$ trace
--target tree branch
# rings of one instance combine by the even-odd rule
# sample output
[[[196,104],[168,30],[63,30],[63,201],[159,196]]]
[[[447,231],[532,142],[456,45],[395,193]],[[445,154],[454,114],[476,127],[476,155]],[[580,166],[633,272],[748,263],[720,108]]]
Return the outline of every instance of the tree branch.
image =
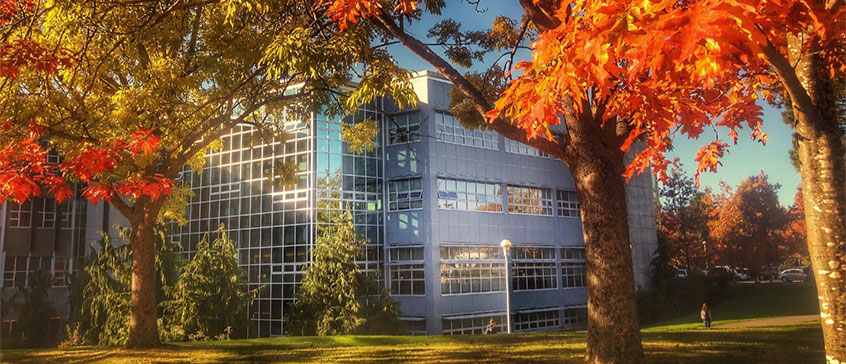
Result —
[[[433,66],[441,74],[454,84],[458,89],[464,93],[475,106],[477,111],[484,117],[492,108],[488,100],[464,77],[446,61],[435,53],[428,47],[420,41],[404,32],[389,15],[382,11],[376,19],[388,33],[399,40],[403,45]],[[526,131],[500,117],[493,120],[488,120],[490,128],[507,138],[532,146],[541,151],[561,159],[564,159],[564,148],[561,143],[565,141],[564,135],[559,134],[558,142],[552,141],[542,138],[536,138],[529,140]]]

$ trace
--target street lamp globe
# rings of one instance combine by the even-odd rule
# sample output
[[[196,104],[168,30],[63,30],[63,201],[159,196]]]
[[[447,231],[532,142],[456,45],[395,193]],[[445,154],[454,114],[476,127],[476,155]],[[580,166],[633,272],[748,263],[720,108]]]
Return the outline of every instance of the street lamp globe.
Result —
[[[512,244],[512,242],[508,239],[503,239],[500,244],[503,249],[508,250],[511,248]]]

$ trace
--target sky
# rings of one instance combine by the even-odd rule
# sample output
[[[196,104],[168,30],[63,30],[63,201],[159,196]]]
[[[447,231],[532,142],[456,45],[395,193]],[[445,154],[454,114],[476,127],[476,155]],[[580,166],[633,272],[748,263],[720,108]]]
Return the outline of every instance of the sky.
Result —
[[[779,197],[781,205],[787,207],[793,204],[794,196],[801,180],[799,175],[790,162],[788,153],[792,146],[791,138],[792,130],[781,120],[781,111],[762,102],[763,112],[763,131],[770,136],[766,146],[749,139],[749,131],[741,132],[737,145],[729,147],[729,154],[721,158],[722,165],[716,173],[703,172],[700,178],[700,190],[709,187],[717,191],[721,180],[734,187],[744,179],[763,172],[769,176],[770,183],[780,184]],[[443,18],[452,18],[463,24],[463,29],[487,29],[496,16],[503,15],[519,20],[523,12],[517,1],[505,1],[499,0],[481,1],[479,8],[486,11],[481,13],[464,1],[447,1],[448,5],[443,12]],[[700,140],[688,139],[680,134],[674,141],[674,150],[667,154],[670,159],[678,157],[689,175],[693,176],[696,164],[694,159],[696,151],[703,145],[709,143],[713,138],[713,133],[703,133]],[[412,70],[435,70],[430,65],[400,45],[395,45],[387,48],[402,67]],[[430,14],[426,14],[421,21],[406,27],[406,31],[419,38],[424,37],[436,20]],[[496,56],[490,56],[486,61],[475,66],[479,69],[487,68]],[[717,129],[720,139],[731,143],[726,130]],[[459,68],[460,72],[468,70]]]

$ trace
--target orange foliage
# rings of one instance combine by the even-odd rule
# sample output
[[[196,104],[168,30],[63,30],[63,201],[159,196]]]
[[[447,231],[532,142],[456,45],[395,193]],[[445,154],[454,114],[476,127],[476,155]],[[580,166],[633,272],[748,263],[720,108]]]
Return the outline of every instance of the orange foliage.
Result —
[[[717,264],[750,269],[754,272],[765,266],[777,266],[784,261],[783,250],[784,242],[782,234],[787,224],[785,210],[779,205],[777,193],[779,185],[769,183],[767,176],[763,172],[759,175],[751,177],[741,182],[733,192],[725,186],[724,195],[719,198],[712,219],[708,224],[712,241],[716,243],[715,256]]]
[[[318,3],[325,4],[329,4],[329,8],[327,12],[332,21],[339,21],[339,25],[342,30],[347,28],[350,23],[355,24],[362,18],[377,16],[381,10],[381,2],[374,0],[318,0]],[[404,13],[410,13],[417,10],[417,0],[396,0],[397,5],[393,10]]]
[[[560,23],[558,27],[542,33],[533,44],[532,62],[520,62],[516,68],[522,72],[501,96],[488,116],[492,120],[501,115],[515,121],[531,137],[544,136],[552,140],[549,127],[560,123],[559,114],[566,114],[564,99],[572,99],[578,112],[599,110],[596,105],[605,105],[602,115],[592,115],[596,123],[613,122],[619,119],[628,121],[631,130],[621,150],[628,151],[633,141],[643,139],[647,146],[628,167],[627,178],[651,165],[661,180],[667,181],[665,152],[670,148],[673,136],[679,132],[691,138],[699,138],[706,129],[726,128],[733,142],[737,141],[739,129],[751,128],[753,139],[765,143],[768,137],[761,130],[762,110],[757,101],[762,96],[772,102],[770,89],[777,81],[761,52],[765,46],[787,55],[787,33],[796,33],[812,25],[816,30],[815,36],[805,39],[805,48],[813,44],[821,49],[826,69],[833,75],[846,69],[846,10],[842,6],[832,13],[813,0],[708,0],[690,1],[662,0],[614,1],[578,0],[560,3],[556,16]],[[700,171],[715,170],[727,145],[714,136],[715,141],[705,146],[697,156],[697,183]]]
[[[145,177],[133,177],[118,179],[110,174],[118,166],[118,161],[147,156],[157,152],[159,145],[159,137],[151,130],[142,129],[132,135],[131,139],[98,144],[83,142],[64,156],[64,160],[57,164],[47,164],[48,151],[39,143],[47,137],[42,128],[31,126],[27,136],[0,148],[0,202],[10,199],[20,203],[32,196],[41,196],[43,187],[60,202],[73,195],[69,179],[84,183],[83,196],[95,203],[101,200],[109,200],[116,195],[138,198],[144,196],[154,200],[170,193],[174,181],[159,174]]]

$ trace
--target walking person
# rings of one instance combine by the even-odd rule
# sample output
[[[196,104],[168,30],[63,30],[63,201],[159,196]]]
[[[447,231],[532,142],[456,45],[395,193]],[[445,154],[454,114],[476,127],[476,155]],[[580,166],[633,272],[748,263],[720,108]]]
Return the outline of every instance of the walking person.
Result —
[[[485,335],[489,334],[493,334],[494,332],[495,324],[496,326],[495,321],[493,317],[491,317],[489,323],[486,327],[484,331],[484,332]]]
[[[703,321],[705,329],[706,328],[710,328],[711,326],[711,314],[710,309],[707,303],[703,303],[700,314],[701,320]]]

